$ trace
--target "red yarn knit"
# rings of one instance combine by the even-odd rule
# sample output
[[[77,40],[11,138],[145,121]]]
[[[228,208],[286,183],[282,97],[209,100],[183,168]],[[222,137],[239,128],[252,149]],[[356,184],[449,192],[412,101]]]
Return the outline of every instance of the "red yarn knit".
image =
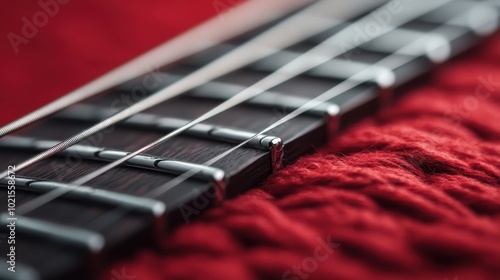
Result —
[[[263,185],[208,212],[196,222],[182,227],[164,239],[164,244],[158,251],[144,250],[132,259],[114,264],[108,271],[125,269],[126,275],[135,275],[139,279],[414,279],[500,279],[500,63],[500,36],[496,36],[491,42],[467,56],[437,69],[431,80],[411,90],[393,106],[380,114],[353,127],[311,155],[304,157],[270,177]],[[328,241],[331,248],[329,252],[324,246]],[[110,279],[108,274],[101,279]]]
[[[262,186],[207,212],[195,222],[181,227],[165,237],[160,248],[143,250],[131,258],[111,265],[101,279],[152,279],[384,279],[500,279],[500,34],[479,49],[436,70],[430,80],[411,90],[393,106],[376,116],[356,125],[314,153],[301,159],[270,177]],[[150,1],[151,5],[133,8],[121,1],[108,5],[88,2],[72,2],[26,45],[22,45],[18,56],[3,56],[2,84],[7,90],[30,96],[35,88],[45,98],[40,101],[24,99],[33,108],[114,66],[206,16],[215,12],[208,1],[197,1],[206,9],[189,10],[178,1],[170,1],[179,6],[176,12],[159,9],[164,1]],[[11,16],[5,32],[20,29],[20,17],[37,10],[10,7]],[[24,112],[3,102],[2,123]],[[85,8],[94,18],[91,24],[83,18],[73,18]],[[163,37],[150,28],[159,25],[171,32]],[[161,16],[157,10],[181,16],[183,21]],[[110,14],[119,19],[109,27]],[[132,25],[125,18],[135,14]],[[50,71],[48,63],[57,63]],[[79,34],[71,33],[79,26]],[[2,52],[12,51],[8,45]]]

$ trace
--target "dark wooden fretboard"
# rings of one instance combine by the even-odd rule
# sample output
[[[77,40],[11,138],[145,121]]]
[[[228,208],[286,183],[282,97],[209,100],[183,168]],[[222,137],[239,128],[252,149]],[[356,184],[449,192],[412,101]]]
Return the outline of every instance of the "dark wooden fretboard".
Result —
[[[474,46],[495,28],[498,18],[496,2],[466,1],[452,1],[382,35],[370,35],[370,26],[352,37],[373,36],[367,42],[206,121],[192,127],[180,135],[138,156],[81,186],[75,186],[70,183],[85,174],[122,157],[180,127],[243,90],[372,11],[374,4],[354,9],[341,22],[298,43],[144,111],[94,135],[56,155],[28,167],[15,174],[16,203],[19,207],[45,193],[61,191],[61,196],[18,218],[16,225],[16,273],[9,272],[6,267],[9,244],[0,242],[0,279],[90,279],[101,261],[114,257],[144,244],[153,244],[164,231],[193,221],[206,210],[255,186],[270,174],[324,143],[344,128],[390,104],[410,82],[426,74],[443,59],[460,54]],[[3,170],[50,148],[59,142],[146,98],[241,45],[269,27],[287,19],[282,17],[270,23],[220,44],[88,98],[15,133],[0,139],[0,166]],[[355,86],[281,125],[254,138],[243,146],[208,167],[205,163],[254,135],[314,98],[375,64],[373,73],[354,82]],[[9,178],[0,179],[2,201],[7,201]],[[427,48],[429,42],[444,42],[447,49],[438,51]],[[422,44],[410,50],[397,52],[409,42],[421,40]],[[2,218],[6,223],[8,216],[7,203],[1,202]],[[157,188],[171,182],[171,186],[158,195],[152,196]],[[477,20],[477,11],[488,11]],[[192,174],[180,181],[178,176],[187,173]],[[8,228],[2,226],[2,234],[9,234]],[[390,60],[377,63],[390,55]]]

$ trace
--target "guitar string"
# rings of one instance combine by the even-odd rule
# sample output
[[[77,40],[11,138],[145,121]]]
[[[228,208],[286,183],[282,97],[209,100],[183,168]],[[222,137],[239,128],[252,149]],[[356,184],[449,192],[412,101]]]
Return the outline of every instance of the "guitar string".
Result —
[[[197,27],[186,33],[158,46],[151,50],[114,69],[100,77],[40,108],[0,128],[0,138],[28,125],[83,100],[96,95],[104,90],[144,74],[148,71],[154,70],[154,65],[165,65],[182,58],[207,49],[226,40],[228,36],[232,36],[235,32],[239,34],[258,25],[275,19],[283,14],[276,14],[276,7],[269,8],[269,4],[265,7],[272,12],[251,17],[251,22],[248,22],[248,16],[244,22],[235,26],[231,26],[228,32],[220,34],[219,32],[208,40],[204,39],[201,44],[198,37],[207,38],[201,34],[212,34],[217,31],[221,23],[217,19],[213,19]],[[231,11],[225,15],[229,18],[241,18],[241,14],[261,7],[256,4],[241,5],[236,12]],[[289,11],[291,7],[305,6],[309,0],[305,0],[291,4],[286,4],[286,11]],[[172,49],[176,49],[180,55],[171,55]],[[196,44],[191,42],[196,39]],[[189,44],[188,48],[184,47]]]
[[[272,87],[313,68],[315,63],[322,62],[314,66],[319,65],[327,60],[323,59],[312,64],[300,65],[304,60],[309,62],[314,60],[307,59],[311,54],[318,55],[314,52],[322,52],[327,53],[325,49],[332,50],[332,45],[334,45],[341,36],[350,36],[350,28],[358,27],[357,23],[362,23],[370,19],[369,14],[354,24],[350,25],[290,62],[280,68],[263,79],[265,83],[257,83],[251,86],[252,90],[246,89],[194,120],[154,142],[134,152],[99,169],[72,182],[75,187],[89,181],[90,180],[110,169],[122,163],[136,155],[190,128],[190,127],[232,107],[266,90],[265,86]],[[66,190],[54,190],[44,194],[20,206],[17,212],[25,214],[31,211],[72,190],[71,188]],[[380,32],[379,36],[415,18],[449,2],[453,0],[436,1],[432,4],[424,7],[409,9],[409,15],[399,19],[398,24],[387,27]],[[393,2],[398,0],[393,0],[382,6],[378,9],[384,9]],[[336,52],[330,52],[336,55],[327,58],[328,60],[344,52],[339,53],[336,49]],[[271,80],[265,79],[271,75]],[[361,41],[357,43],[365,43]]]
[[[267,30],[251,40],[243,44],[237,48],[165,88],[98,123],[60,142],[51,148],[36,155],[15,166],[10,172],[17,172],[52,155],[57,153],[82,141],[90,136],[140,112],[181,94],[205,83],[258,60],[266,56],[274,53],[286,47],[301,41],[314,34],[319,33],[339,23],[333,20],[324,19],[319,21],[317,17],[312,17],[308,13],[322,7],[321,4],[327,6],[332,2],[325,1],[320,1]],[[6,170],[0,173],[0,178],[4,178],[10,173]],[[278,36],[283,34],[289,34],[289,36]]]

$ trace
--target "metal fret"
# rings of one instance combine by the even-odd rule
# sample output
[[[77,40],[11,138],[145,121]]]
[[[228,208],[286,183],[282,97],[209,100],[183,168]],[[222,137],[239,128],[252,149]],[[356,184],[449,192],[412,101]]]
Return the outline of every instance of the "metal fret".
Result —
[[[15,217],[11,217],[6,213],[2,213],[0,216],[3,222],[8,223],[15,220],[16,226],[16,230],[24,234],[31,235],[43,238],[49,239],[54,242],[71,245],[72,246],[84,248],[90,252],[95,253],[101,251],[105,244],[104,238],[101,234],[87,230],[53,223],[52,222],[44,221],[29,217],[17,215]]]
[[[392,30],[380,36],[374,38],[358,48],[358,52],[363,50],[368,51],[386,53],[390,54],[399,50],[409,42],[416,41],[416,43],[410,48],[405,49],[401,54],[415,57],[426,56],[432,61],[441,62],[449,57],[449,43],[446,37],[441,34],[433,32],[422,32],[402,27]],[[336,33],[341,27],[329,30],[311,38],[308,41],[316,44]],[[344,55],[349,61],[349,62],[355,63],[357,61],[351,61],[349,60],[350,54],[348,53]],[[342,25],[347,26],[350,22],[347,22]],[[356,34],[356,36],[361,36],[360,34]]]
[[[440,62],[446,59],[450,56],[450,48],[447,38],[436,32],[430,31],[424,33],[406,28],[395,28],[388,32],[379,36],[356,48],[343,54],[342,58],[337,59],[347,66],[341,69],[348,69],[349,64],[354,65],[359,64],[354,71],[367,73],[364,69],[374,69],[373,64],[377,64],[383,71],[379,71],[380,75],[377,84],[381,89],[379,96],[381,105],[386,104],[393,99],[393,89],[398,87],[415,78],[428,72],[432,67],[434,62]],[[299,52],[305,50],[338,32],[339,31],[335,28],[313,37],[305,42],[294,47],[293,49]],[[325,63],[312,70],[318,76],[326,77],[333,67]],[[399,54],[391,55],[389,60],[384,58],[396,52]],[[409,47],[408,42],[416,42]],[[363,36],[356,33],[355,36]],[[383,59],[383,63],[377,63]],[[396,67],[391,65],[399,65]],[[399,63],[403,61],[406,63]]]
[[[479,37],[471,30],[467,28],[461,26],[441,24],[420,21],[416,21],[405,25],[405,28],[422,32],[425,32],[429,30],[434,30],[435,33],[438,33],[443,35],[449,43],[449,49],[450,57],[455,56],[460,53],[468,49],[477,44]],[[439,31],[434,29],[439,26]]]
[[[225,101],[246,88],[246,87],[238,84],[215,81],[210,81],[186,93],[186,96],[221,101]],[[304,104],[309,99],[284,94],[272,91],[267,91],[252,98],[245,102],[246,104],[270,108],[283,107],[293,110]],[[90,105],[78,105],[57,115],[57,117],[75,120],[80,120],[97,121],[117,112],[111,109],[105,109]],[[334,115],[338,110],[337,106],[331,103],[325,102],[306,112],[305,114],[322,117],[326,115]],[[182,77],[174,74],[160,72],[152,74],[155,80],[161,84],[161,87],[169,85]],[[154,123],[159,116],[154,117],[150,114],[140,113],[130,118],[129,120],[136,119],[142,119],[141,126],[146,126],[149,124]],[[130,92],[133,88],[137,86],[137,79],[124,84],[117,88],[119,91]],[[184,124],[188,121],[171,118],[164,118],[172,120],[167,122],[174,122],[179,123],[175,127],[181,124]],[[127,119],[124,123],[128,123]],[[367,65],[363,64],[364,68]],[[170,126],[174,128],[174,125]]]
[[[270,108],[283,108],[288,112],[292,112],[309,101],[309,99],[281,94],[281,93],[271,91],[267,91],[252,98],[245,102],[245,104],[259,107]],[[222,101],[229,99],[237,93],[243,91],[246,87],[239,85],[220,82],[210,82],[201,87],[194,89],[186,94],[191,97],[192,97]],[[324,119],[327,125],[328,135],[333,135],[338,129],[338,118],[341,110],[337,104],[329,102],[325,102],[313,108],[312,108],[305,113],[311,115],[320,117]],[[240,142],[250,138],[250,136]]]
[[[444,61],[450,57],[451,51],[450,42],[444,35],[433,32],[421,32],[405,28],[399,28],[372,40],[363,46],[362,49],[378,52],[389,53],[393,53],[400,49],[408,43],[413,41],[418,42],[411,48],[406,49],[400,54],[417,57],[425,56],[430,60],[437,63]]]
[[[335,79],[341,80],[346,79],[368,67],[369,65],[360,62],[348,61],[341,59],[333,58],[323,64],[306,72],[305,75]],[[259,71],[271,72],[275,71],[287,63],[300,56],[300,52],[282,50],[251,64],[246,67],[247,68]],[[390,87],[394,79],[394,75],[391,70],[384,67],[373,67],[373,71],[365,77],[358,77],[365,82],[372,82],[382,87]],[[197,56],[189,60],[185,61],[186,65],[198,67],[204,64],[209,57],[214,56],[219,56],[238,47],[227,44],[222,44],[201,55]],[[203,86],[193,91],[204,91],[207,86]],[[318,44],[334,34],[329,34],[329,36],[322,38]],[[312,59],[316,56],[321,59],[320,55],[311,55]],[[212,92],[217,92],[216,88],[212,86]],[[225,86],[220,83],[216,83],[222,88]]]
[[[374,113],[392,99],[393,89],[415,77],[410,74],[418,75],[430,70],[431,64],[423,57],[412,57],[411,62],[402,67],[391,68],[391,63],[372,65],[386,56],[384,54],[362,51],[355,54],[349,59],[334,59],[316,67],[304,74],[310,77],[320,78],[339,83],[348,78],[352,81],[362,82],[362,84],[342,93],[327,101],[321,103],[303,114],[312,114],[317,112],[324,115],[322,106],[330,107],[328,111],[337,113],[329,115],[338,115],[330,121],[341,126],[356,121],[369,114]],[[293,102],[288,102],[288,96],[281,93],[271,92],[266,92],[247,101],[248,104],[264,105],[266,103],[274,107],[283,104],[296,110],[311,99],[292,96],[289,99]],[[231,91],[222,91],[214,85],[212,89],[199,88],[192,91],[187,95],[215,99],[223,99],[231,96]],[[271,59],[259,66],[267,65],[269,71],[283,61],[275,62],[274,66]],[[402,60],[407,61],[407,55],[395,55],[391,57],[394,61]],[[296,49],[308,49],[308,45],[297,45]],[[278,90],[285,92],[293,87],[285,87],[285,91],[282,87]],[[291,56],[295,52],[284,52]],[[269,97],[273,102],[264,101]],[[358,75],[360,71],[364,75]],[[290,103],[298,107],[288,105]],[[246,72],[242,72],[243,77]],[[296,99],[296,103],[291,100]]]
[[[431,12],[404,26],[406,28],[426,32],[433,29],[433,33],[440,34],[449,41],[451,56],[454,56],[468,49],[477,44],[480,38],[493,32],[498,26],[499,14],[496,10],[485,4],[476,2],[466,1],[455,1],[450,4],[444,6]]]
[[[272,91],[267,91],[248,100],[245,104],[269,108],[276,108],[283,107],[287,110],[291,111],[301,106],[308,101],[308,99],[284,94]],[[206,84],[187,93],[188,96],[193,97],[221,101],[226,100],[245,89],[245,86],[234,84],[219,82],[214,81]],[[322,117],[326,115],[334,115],[338,114],[338,107],[334,104],[326,102],[308,111],[306,114]]]
[[[63,183],[39,180],[25,177],[17,176],[15,182],[16,189],[33,192],[46,193],[55,190],[67,191],[63,196],[81,201],[86,201],[103,203],[112,206],[122,206],[128,209],[147,213],[157,217],[159,217],[165,214],[166,205],[162,202],[157,200],[143,197],[134,196],[86,186],[79,186]],[[0,179],[0,185],[8,186],[8,178]]]
[[[226,177],[224,171],[220,169],[208,166],[171,160],[159,157],[144,155],[138,155],[133,157],[125,163],[127,166],[151,170],[170,174],[179,175],[189,171],[193,172],[193,177],[211,182],[215,185],[217,201],[223,200],[225,195]],[[130,154],[125,151],[115,150],[98,147],[82,145],[74,145],[55,155],[60,156],[72,156],[84,159],[108,162],[114,161]],[[36,151],[41,151],[53,146],[58,141],[42,140],[26,137],[11,136],[0,139],[0,148]]]
[[[392,69],[380,66],[375,66],[365,63],[351,60],[339,59],[335,58],[308,71],[305,75],[313,77],[332,79],[340,81],[349,78],[365,69],[371,67],[372,71],[366,75],[355,77],[359,80],[377,85],[380,89],[359,87],[341,94],[330,100],[310,109],[304,114],[324,116],[328,125],[329,135],[334,135],[339,126],[359,119],[368,112],[375,112],[380,105],[390,98],[391,92],[390,88],[395,86],[396,77]],[[288,112],[292,112],[308,102],[307,98],[291,96],[271,91],[267,91],[249,100],[245,104],[270,108],[285,107]],[[236,93],[244,90],[244,86],[222,82],[212,81],[187,93],[188,96],[225,101],[230,98]],[[281,51],[246,67],[254,70],[272,72],[301,54],[300,52],[286,51]],[[211,52],[226,52],[235,47],[230,45],[220,45]],[[187,64],[197,65],[201,61],[193,60]],[[362,112],[357,107],[366,111]]]
[[[364,63],[353,61],[348,61],[341,59],[334,58],[304,73],[304,75],[309,76],[334,79],[339,80],[344,80],[369,67],[370,65]],[[301,55],[299,52],[286,51],[282,51],[265,59],[252,64],[249,68],[262,71],[272,72],[288,62]],[[360,76],[355,78],[366,83],[374,83],[383,88],[391,87],[394,82],[394,73],[388,68],[379,66],[375,66],[367,75],[362,77]]]
[[[190,136],[233,144],[242,142],[254,136],[255,132],[217,126],[202,123],[204,124],[198,124],[188,129],[185,134]],[[118,124],[120,126],[141,129],[148,129],[162,132],[164,133],[176,130],[190,121],[179,119],[144,113],[140,113]],[[90,105],[78,105],[57,115],[56,118],[74,121],[98,122],[117,112],[119,110]],[[282,166],[283,152],[283,141],[278,137],[263,134],[255,137],[245,145],[249,147],[269,151],[271,155],[271,166],[273,170],[277,170]]]

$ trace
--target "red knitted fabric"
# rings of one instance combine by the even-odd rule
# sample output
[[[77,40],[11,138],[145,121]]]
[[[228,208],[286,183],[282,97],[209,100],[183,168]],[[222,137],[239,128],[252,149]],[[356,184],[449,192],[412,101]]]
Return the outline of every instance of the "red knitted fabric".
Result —
[[[500,34],[480,48],[435,70],[429,79],[408,91],[405,96],[383,112],[352,127],[323,147],[273,175],[258,188],[205,213],[197,221],[179,228],[169,235],[165,235],[163,244],[159,248],[142,250],[131,258],[109,265],[101,279],[152,279],[384,279],[500,279]],[[92,62],[77,70],[86,77],[64,82],[58,87],[43,82],[36,71],[25,71],[2,83],[14,91],[22,82],[34,80],[51,89],[69,89],[134,54],[160,39],[158,35],[140,37],[149,43],[132,43],[131,48],[122,41],[109,39],[107,31],[98,24],[90,24],[78,42],[91,46],[100,45],[95,42],[103,39],[102,45],[93,52],[85,47],[61,55],[79,61],[73,54],[81,53],[87,60],[92,53]],[[39,61],[46,61],[28,44],[25,50],[33,59],[28,65],[40,70]],[[109,7],[103,4],[96,9],[97,18],[111,12]],[[62,40],[54,30],[54,47],[59,46]],[[118,28],[113,36],[127,38]],[[54,69],[67,69],[68,65],[59,64]],[[110,58],[107,53],[119,51]],[[10,70],[1,68],[5,75]],[[9,106],[2,103],[2,110]],[[142,33],[136,30],[134,36]]]
[[[411,90],[393,106],[380,114],[353,127],[311,155],[304,157],[270,177],[263,185],[210,211],[195,223],[181,227],[165,239],[159,251],[143,250],[132,259],[114,264],[109,270],[120,271],[125,268],[126,275],[136,275],[138,279],[413,279],[500,279],[500,62],[500,36],[496,36],[491,42],[469,55],[438,68],[430,80]],[[330,244],[331,252],[324,249],[324,243]],[[108,274],[101,279],[110,279]]]

